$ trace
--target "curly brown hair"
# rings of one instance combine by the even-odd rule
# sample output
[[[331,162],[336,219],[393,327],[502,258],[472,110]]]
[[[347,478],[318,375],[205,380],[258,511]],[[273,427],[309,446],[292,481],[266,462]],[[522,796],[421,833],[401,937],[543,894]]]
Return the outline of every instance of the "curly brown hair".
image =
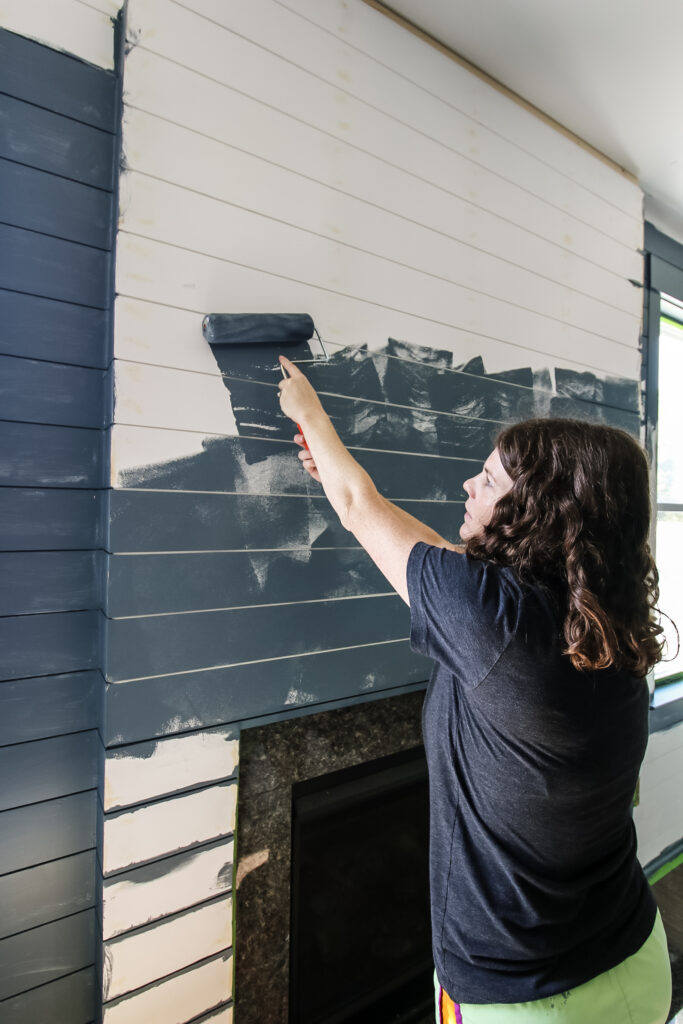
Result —
[[[641,677],[662,658],[662,630],[655,613],[659,596],[658,575],[649,545],[650,505],[648,465],[644,451],[632,436],[620,429],[575,419],[533,419],[505,428],[495,440],[502,464],[514,485],[495,505],[491,520],[483,533],[468,540],[466,552],[475,557],[513,568],[522,579],[541,585],[552,594],[563,620],[564,652],[579,671],[612,667]]]

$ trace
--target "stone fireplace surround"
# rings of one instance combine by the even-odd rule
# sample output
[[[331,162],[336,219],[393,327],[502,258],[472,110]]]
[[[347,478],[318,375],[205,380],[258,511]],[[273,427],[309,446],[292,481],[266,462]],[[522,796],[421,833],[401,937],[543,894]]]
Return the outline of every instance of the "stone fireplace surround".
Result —
[[[236,968],[234,1024],[262,1024],[266,1010],[269,1024],[289,1024],[289,990],[292,785],[419,746],[422,742],[421,712],[424,695],[422,690],[404,695],[373,701],[244,730],[240,742],[240,755],[235,896],[236,928]]]

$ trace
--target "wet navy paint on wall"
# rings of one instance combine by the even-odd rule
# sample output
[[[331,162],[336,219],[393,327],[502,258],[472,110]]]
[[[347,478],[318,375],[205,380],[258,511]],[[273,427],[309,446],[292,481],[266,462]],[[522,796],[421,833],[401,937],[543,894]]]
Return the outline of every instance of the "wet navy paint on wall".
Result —
[[[0,774],[4,781],[0,812],[0,901],[4,909],[0,942],[0,1018],[18,1024],[50,1019],[55,1024],[86,1024],[95,1017],[96,891],[96,804],[101,742],[98,735],[103,688],[101,665],[104,488],[107,482],[104,429],[109,418],[111,281],[118,84],[115,75],[0,29],[0,399],[3,421],[0,425],[0,571],[4,584],[0,605]]]
[[[428,666],[409,651],[407,611],[335,515],[318,485],[302,472],[291,438],[295,428],[279,409],[276,388],[281,376],[274,346],[214,346],[213,350],[238,428],[238,436],[206,439],[202,453],[121,473],[119,484],[131,491],[113,491],[111,501],[108,614],[117,620],[110,623],[107,677],[112,682],[107,695],[107,743],[117,743],[339,699],[357,699],[372,691],[412,685],[427,678]],[[551,391],[551,372],[521,367],[489,376],[480,357],[454,369],[452,353],[391,340],[378,351],[360,345],[335,351],[329,360],[315,359],[308,345],[290,346],[285,353],[298,361],[318,391],[341,436],[384,493],[447,537],[455,538],[462,515],[462,481],[478,469],[502,424],[536,415],[569,415],[611,423],[638,433],[637,382],[602,379],[593,374],[554,370],[556,392]],[[304,614],[309,625],[305,638],[296,626]],[[203,609],[205,614],[188,616],[177,613]]]

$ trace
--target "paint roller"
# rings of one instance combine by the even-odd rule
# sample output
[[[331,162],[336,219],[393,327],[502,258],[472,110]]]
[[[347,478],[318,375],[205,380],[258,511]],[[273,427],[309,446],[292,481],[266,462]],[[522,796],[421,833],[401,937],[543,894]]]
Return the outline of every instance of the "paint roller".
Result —
[[[205,338],[212,346],[221,345],[240,345],[267,344],[282,347],[309,341],[315,334],[319,341],[325,358],[329,358],[321,338],[310,315],[306,314],[214,314],[205,315],[202,322],[202,330]],[[280,364],[283,376],[287,377],[284,367]],[[308,451],[308,446],[304,438],[304,446]],[[298,432],[303,433],[298,423]]]

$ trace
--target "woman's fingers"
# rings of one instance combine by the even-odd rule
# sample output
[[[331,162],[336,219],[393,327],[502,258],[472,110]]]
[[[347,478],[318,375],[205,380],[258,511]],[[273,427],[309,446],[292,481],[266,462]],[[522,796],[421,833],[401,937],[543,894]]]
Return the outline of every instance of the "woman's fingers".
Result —
[[[286,370],[290,377],[305,376],[300,369],[293,363],[283,355],[279,355],[279,360]]]

